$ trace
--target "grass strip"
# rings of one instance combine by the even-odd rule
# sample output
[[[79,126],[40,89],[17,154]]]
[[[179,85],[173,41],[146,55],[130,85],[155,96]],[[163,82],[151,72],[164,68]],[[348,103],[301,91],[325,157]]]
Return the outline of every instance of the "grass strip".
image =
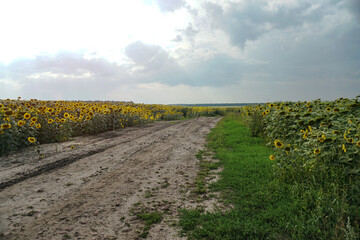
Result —
[[[220,191],[225,205],[231,206],[228,211],[223,212],[219,211],[214,213],[204,212],[201,208],[193,209],[182,209],[180,217],[180,225],[184,233],[190,239],[307,239],[326,239],[321,237],[321,232],[315,225],[307,224],[309,221],[308,216],[297,216],[300,206],[307,206],[306,200],[299,199],[289,194],[289,186],[280,183],[275,181],[272,168],[273,162],[269,158],[273,151],[265,145],[265,139],[251,136],[250,130],[241,124],[234,115],[226,115],[208,136],[208,147],[216,153],[215,157],[219,159],[224,169],[221,173],[221,180],[209,186],[211,191]]]

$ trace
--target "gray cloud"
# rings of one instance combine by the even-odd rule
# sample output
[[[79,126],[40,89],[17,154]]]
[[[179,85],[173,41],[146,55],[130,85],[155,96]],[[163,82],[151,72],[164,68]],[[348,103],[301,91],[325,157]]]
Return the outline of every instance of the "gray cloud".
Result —
[[[139,41],[128,45],[125,49],[125,53],[134,63],[135,69],[139,69],[133,76],[137,82],[157,82],[174,86],[181,84],[192,86],[225,86],[239,81],[241,77],[241,72],[245,66],[243,62],[232,58],[222,54],[219,54],[210,59],[191,66],[180,66],[174,59],[170,57],[166,51],[159,46],[146,44]]]
[[[14,88],[20,96],[27,97],[35,97],[40,96],[51,99],[57,96],[57,98],[74,99],[80,97],[83,99],[104,99],[104,93],[109,91],[115,86],[126,83],[130,81],[129,75],[126,68],[110,62],[102,58],[98,58],[86,59],[82,53],[66,52],[60,52],[53,55],[43,55],[32,58],[28,58],[18,59],[0,68],[0,80],[7,84],[7,88]],[[4,94],[0,90],[0,94]]]
[[[331,0],[330,3],[340,9],[344,9],[354,15],[358,22],[359,20],[360,22],[360,1],[358,0]]]
[[[12,76],[35,74],[33,73],[50,72],[56,74],[82,74],[88,72],[98,77],[107,77],[112,76],[118,74],[121,70],[117,64],[111,63],[103,58],[99,58],[85,59],[83,54],[81,53],[63,51],[53,55],[42,55],[31,58],[17,59],[12,62],[6,67]]]
[[[229,85],[233,84],[240,81],[242,77],[243,72],[246,71],[246,64],[239,60],[235,59],[223,54],[219,54],[208,60],[195,65],[189,68],[188,70],[190,74],[188,74],[189,78],[187,78],[186,84],[193,86],[210,86],[217,87]]]
[[[177,65],[174,59],[172,59],[164,49],[159,46],[155,45],[151,45],[145,44],[141,41],[137,41],[130,44],[125,48],[125,55],[135,63],[135,67],[140,67],[138,71],[142,73],[153,71],[151,72],[156,72],[166,68],[173,68]]]
[[[268,1],[245,1],[245,4],[231,3],[229,8],[225,10],[219,5],[212,3],[207,3],[203,5],[208,14],[212,28],[220,28],[229,35],[232,44],[244,48],[247,41],[257,40],[265,34],[274,30],[281,30],[301,26],[306,23],[313,23],[321,21],[324,16],[331,14],[332,8],[331,4],[316,3],[321,5],[315,6],[314,1],[301,1],[295,7],[281,6],[271,10],[268,9]]]
[[[173,41],[177,42],[181,42],[182,40],[187,39],[191,41],[193,41],[195,36],[199,33],[199,31],[194,29],[192,24],[190,22],[187,27],[185,29],[181,29],[177,31],[181,33],[180,34],[176,36],[176,37]]]
[[[176,42],[180,42],[183,41],[183,37],[181,35],[177,35],[172,41]]]
[[[156,0],[156,2],[159,8],[162,12],[174,12],[176,10],[186,6],[186,1],[184,0]]]

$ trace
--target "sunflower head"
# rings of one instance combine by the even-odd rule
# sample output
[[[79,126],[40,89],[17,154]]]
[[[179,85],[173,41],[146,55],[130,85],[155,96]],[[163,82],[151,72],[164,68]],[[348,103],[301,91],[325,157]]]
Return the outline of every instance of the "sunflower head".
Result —
[[[283,143],[279,140],[278,139],[274,141],[274,144],[276,148],[282,148],[283,147]]]
[[[360,142],[359,140],[356,144],[357,147],[360,147]]]
[[[274,155],[270,155],[269,158],[271,160],[275,160],[275,156]]]
[[[37,129],[41,128],[41,124],[39,122],[36,126]]]
[[[5,129],[10,129],[11,128],[11,124],[9,123],[3,123],[5,124],[1,124],[1,128],[2,130]]]
[[[26,122],[22,120],[18,121],[18,124],[17,125],[21,127],[22,126],[26,124]]]
[[[36,139],[33,137],[28,137],[28,141],[31,143],[35,143]]]
[[[25,113],[23,117],[25,118],[23,119],[30,119],[31,115],[29,113]]]
[[[317,148],[313,151],[315,154],[318,154],[322,151],[318,148]]]
[[[9,111],[5,111],[4,113],[6,117],[9,116],[11,116],[15,113],[11,110],[7,110]]]

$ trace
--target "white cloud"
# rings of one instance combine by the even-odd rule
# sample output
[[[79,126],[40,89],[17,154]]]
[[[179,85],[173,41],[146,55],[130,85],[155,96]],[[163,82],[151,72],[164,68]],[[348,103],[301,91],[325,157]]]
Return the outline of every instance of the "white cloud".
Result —
[[[162,12],[174,12],[176,10],[186,6],[186,1],[184,0],[155,0],[159,8]]]

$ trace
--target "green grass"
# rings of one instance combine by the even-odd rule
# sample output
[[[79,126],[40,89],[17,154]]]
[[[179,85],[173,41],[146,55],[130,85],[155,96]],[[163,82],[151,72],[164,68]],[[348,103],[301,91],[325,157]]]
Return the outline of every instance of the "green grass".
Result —
[[[227,115],[208,136],[208,147],[216,153],[215,157],[219,159],[224,169],[221,174],[220,180],[209,187],[211,191],[220,191],[223,197],[224,204],[229,206],[230,210],[212,213],[205,212],[201,209],[182,209],[180,219],[180,226],[189,239],[311,239],[339,239],[334,236],[321,229],[320,223],[327,220],[320,218],[323,208],[319,206],[321,195],[317,192],[309,192],[309,197],[302,199],[293,185],[288,185],[278,182],[274,177],[272,166],[275,163],[268,158],[272,153],[270,148],[266,147],[264,139],[257,137],[251,137],[250,130],[242,125],[235,115]]]
[[[148,236],[150,228],[154,224],[161,222],[163,217],[163,214],[159,212],[147,212],[145,213],[141,213],[136,216],[144,221],[145,221],[145,225],[143,229],[142,233],[140,233],[139,237],[144,238],[145,238]]]

